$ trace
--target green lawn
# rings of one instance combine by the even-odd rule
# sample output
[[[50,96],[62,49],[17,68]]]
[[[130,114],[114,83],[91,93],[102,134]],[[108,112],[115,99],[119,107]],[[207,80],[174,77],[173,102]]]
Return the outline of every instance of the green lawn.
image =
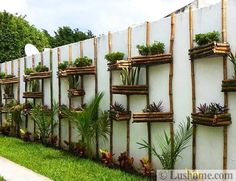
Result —
[[[81,159],[63,151],[57,150],[50,148],[45,147],[40,144],[32,143],[25,143],[19,139],[0,136],[0,155],[32,170],[48,177],[54,180],[59,181],[75,181],[82,180],[80,181],[95,180],[100,180],[98,181],[107,180],[144,180],[143,178],[128,174],[124,172],[117,170],[109,169],[101,165],[89,160],[85,159]]]

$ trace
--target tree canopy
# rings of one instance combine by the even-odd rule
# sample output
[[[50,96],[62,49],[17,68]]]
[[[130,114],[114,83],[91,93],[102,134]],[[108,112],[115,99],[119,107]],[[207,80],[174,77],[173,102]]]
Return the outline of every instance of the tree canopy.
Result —
[[[47,30],[43,30],[44,33],[47,37],[52,48],[76,42],[91,38],[92,38],[94,37],[93,33],[89,30],[87,32],[83,32],[78,29],[79,28],[73,29],[72,29],[68,26],[62,26],[64,27],[59,27],[57,31],[54,32],[55,36],[51,36],[48,32]]]
[[[27,21],[25,20],[25,16],[18,15],[14,15],[4,11],[5,12],[0,12],[0,62],[2,62],[14,59],[25,56],[24,50],[24,46],[28,43],[35,45],[41,52],[44,47],[50,47],[50,45],[47,36],[41,31],[36,28]]]

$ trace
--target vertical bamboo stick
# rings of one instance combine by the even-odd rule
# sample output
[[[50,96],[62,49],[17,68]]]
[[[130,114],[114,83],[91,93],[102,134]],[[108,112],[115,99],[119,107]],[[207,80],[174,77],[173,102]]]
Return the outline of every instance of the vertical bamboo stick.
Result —
[[[72,65],[72,47],[73,46],[69,45],[69,65]]]
[[[2,87],[0,83],[0,107],[4,106],[1,104],[3,104],[2,101]],[[2,113],[0,110],[0,122],[1,128],[3,126],[2,119]],[[0,64],[0,72],[2,72],[2,64]]]
[[[174,113],[173,98],[173,79],[174,69],[174,65],[172,61],[169,66],[169,98],[170,108],[170,112]],[[175,14],[172,14],[171,17],[171,27],[170,44],[170,49],[169,51],[172,55],[173,58],[174,43],[175,29]],[[171,154],[173,154],[174,146],[174,126],[172,121],[170,124],[170,128],[171,144]],[[171,166],[174,167],[174,165]]]
[[[114,120],[110,119],[110,127],[111,125],[110,132],[110,151],[112,155],[113,152],[113,121]],[[110,107],[113,103],[112,87],[112,71],[109,71],[109,81],[110,97]],[[108,33],[108,52],[111,53],[112,51],[112,35],[110,31]]]
[[[84,57],[83,56],[83,43],[81,40],[80,45],[80,58]],[[79,76],[81,77],[81,89],[84,89],[84,79],[83,75]],[[81,99],[81,105],[85,104],[84,103],[84,96],[82,96]]]
[[[227,19],[226,10],[227,12],[226,0],[221,0],[222,18],[222,42],[227,42]],[[223,145],[223,169],[226,170],[227,168],[227,152],[228,142],[227,137],[228,139],[227,131],[227,127],[226,125],[223,129],[224,142]],[[224,80],[227,80],[228,69],[227,68],[227,56],[224,56],[223,59],[223,76]],[[228,106],[228,93],[226,92],[224,92],[224,104],[227,108]]]
[[[132,50],[132,43],[131,45],[132,39],[131,35],[132,33],[132,28],[130,27],[128,27],[128,59],[131,58]]]
[[[127,123],[127,141],[126,150],[128,157],[130,154],[130,120],[127,120],[126,125]],[[126,95],[127,99],[127,111],[130,111],[130,95]]]
[[[61,110],[61,79],[59,75],[58,77],[58,99],[59,109],[61,112],[60,108]],[[59,141],[58,145],[59,143],[59,147],[61,147],[61,118],[59,114],[59,122],[58,129]],[[57,60],[58,64],[61,63],[61,53],[60,48],[57,48]]]
[[[11,75],[14,75],[14,63],[15,62],[11,61]]]
[[[27,114],[25,121],[25,127],[27,130],[28,126],[28,116]],[[27,67],[27,60],[25,56],[24,59],[24,71]],[[25,81],[25,92],[27,92],[27,81]],[[25,98],[25,103],[27,103],[27,98]]]
[[[149,46],[150,44],[150,23],[148,22],[146,22],[146,46]],[[151,124],[149,121],[147,124],[148,141],[149,145],[153,144],[152,143],[151,130]],[[150,67],[146,66],[146,86],[149,88],[147,89],[151,88],[149,86],[149,68]],[[152,155],[151,148],[149,148],[148,151],[148,157],[150,164],[152,161]],[[149,105],[150,103],[149,93],[148,95],[147,93],[146,98],[146,105]]]
[[[53,109],[53,84],[54,86],[53,81],[53,73],[50,78],[50,97],[51,109]],[[50,71],[54,70],[53,69],[52,60],[53,62],[53,52],[51,48],[50,51],[50,61],[49,59],[50,63]],[[51,135],[54,135],[54,131],[53,124],[54,118],[52,115],[51,124],[52,124],[51,129]]]
[[[81,41],[80,44],[80,56],[82,59],[83,55],[83,41]]]
[[[44,55],[42,51],[40,55],[41,55],[41,64],[44,65]]]
[[[32,55],[32,68],[35,68],[35,57],[36,56]]]
[[[20,81],[19,81],[17,85],[17,102],[20,103]],[[20,80],[20,67],[21,67],[20,64],[20,59],[18,59],[17,62],[18,66],[16,67],[18,67],[17,71],[18,69],[17,76]]]
[[[69,145],[71,145],[72,137],[72,125],[71,120],[68,119],[68,139]],[[69,45],[69,65],[72,65],[72,47],[73,46]],[[71,110],[72,106],[72,99],[69,95],[69,107]]]
[[[195,113],[196,111],[196,101],[195,84],[195,75],[194,62],[195,61],[191,60],[191,71],[192,89],[192,112]],[[192,148],[192,169],[196,169],[196,131],[197,127],[194,123],[193,127],[193,131]],[[190,44],[190,48],[193,48],[193,16],[192,7],[189,7],[189,28]]]

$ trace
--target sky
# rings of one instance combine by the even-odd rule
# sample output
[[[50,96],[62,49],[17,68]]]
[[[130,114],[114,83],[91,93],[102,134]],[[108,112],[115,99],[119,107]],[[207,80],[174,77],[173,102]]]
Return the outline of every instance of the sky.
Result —
[[[140,24],[146,21],[155,21],[193,1],[194,0],[0,0],[0,11],[5,10],[12,13],[17,13],[22,15],[26,15],[26,20],[40,29],[47,29],[51,35],[59,26],[69,26],[73,28],[78,28],[83,31],[91,30],[96,35],[105,34],[109,31],[117,31],[125,29],[131,25]]]

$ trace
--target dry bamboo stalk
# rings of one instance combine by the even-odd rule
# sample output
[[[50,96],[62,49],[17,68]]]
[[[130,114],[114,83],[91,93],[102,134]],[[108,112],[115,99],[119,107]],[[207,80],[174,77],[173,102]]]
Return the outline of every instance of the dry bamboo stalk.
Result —
[[[157,57],[155,58],[161,57],[159,58],[168,57],[172,57],[172,54],[170,53],[164,53],[166,54],[161,54],[151,55],[143,56],[141,55],[130,58],[133,60],[138,59],[143,59],[153,58]]]
[[[73,46],[69,45],[69,65],[72,65],[72,47]]]
[[[32,55],[32,67],[34,70],[35,66],[35,57],[36,56]]]
[[[53,84],[54,86],[53,82],[53,78],[51,75],[50,84],[50,102],[51,110],[53,107]],[[50,70],[52,70],[53,66],[52,67],[53,56],[53,52],[51,48],[50,50]],[[54,129],[52,125],[51,128],[51,134],[54,135]],[[53,126],[53,118],[54,120],[53,116],[51,120],[52,124]],[[43,59],[41,59],[42,61],[42,65],[44,61],[43,60]]]
[[[44,55],[42,51],[41,54],[41,64],[44,65]]]
[[[225,0],[221,0],[221,7],[222,13],[221,11],[222,15],[222,42],[226,42],[227,40],[227,34],[226,19],[227,21],[226,12],[226,1]]]
[[[128,59],[132,58],[131,57],[132,52],[131,48],[132,50],[132,44],[131,46],[132,40],[132,28],[130,27],[128,27]]]
[[[141,62],[144,61],[142,62],[149,61],[155,61],[168,60],[172,59],[172,56],[161,56],[157,57],[143,57],[132,59],[131,58],[132,62]]]
[[[14,75],[14,63],[15,62],[11,61],[11,75]]]
[[[80,58],[84,57],[83,56],[83,41],[80,41]]]
[[[126,151],[128,156],[130,155],[130,120],[127,120],[127,147],[126,145],[127,149]],[[127,97],[127,109],[126,107],[127,111],[130,111],[130,96],[129,95],[125,96]]]
[[[147,20],[146,25],[146,46],[149,46],[150,44],[150,24]]]
[[[172,122],[173,120],[173,118],[150,118],[146,119],[148,118],[145,118],[141,119],[133,119],[133,122],[137,122],[135,123],[140,122]]]
[[[8,74],[7,63],[6,61],[5,63],[5,74],[7,75]]]
[[[57,48],[57,56],[58,64],[61,63],[61,52],[60,48]]]
[[[20,102],[20,83],[18,83],[17,86],[17,100],[19,104]],[[18,65],[17,71],[18,69],[17,76],[19,79],[20,75],[20,66],[21,68],[20,63],[20,59],[18,59],[18,63],[17,61]]]

